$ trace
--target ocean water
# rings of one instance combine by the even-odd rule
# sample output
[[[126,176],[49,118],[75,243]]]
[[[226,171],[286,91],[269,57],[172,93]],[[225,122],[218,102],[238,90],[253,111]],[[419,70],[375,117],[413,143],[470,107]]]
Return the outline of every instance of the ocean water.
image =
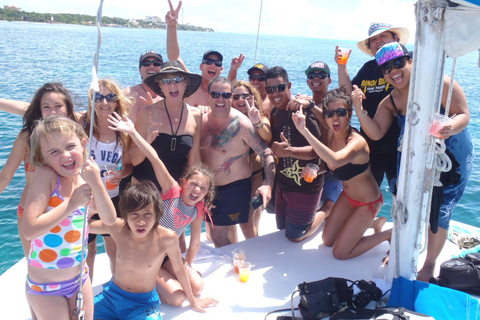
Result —
[[[46,82],[60,81],[72,92],[78,110],[85,110],[88,89],[91,81],[93,58],[97,43],[97,28],[87,26],[45,24],[0,21],[0,78],[0,98],[30,101],[36,89]],[[231,58],[242,53],[247,56],[239,73],[238,79],[247,79],[246,71],[256,62],[262,62],[270,66],[281,65],[288,71],[293,93],[309,93],[304,71],[313,61],[324,61],[331,67],[332,89],[338,86],[336,65],[333,59],[336,45],[354,49],[348,62],[350,74],[354,75],[369,58],[357,49],[355,42],[338,40],[310,39],[298,37],[260,36],[256,60],[254,60],[256,36],[239,34],[187,32],[178,32],[182,57],[190,71],[199,73],[199,67],[203,53],[211,48],[220,51],[224,57],[224,75],[228,74]],[[112,78],[122,87],[133,85],[141,81],[138,71],[138,58],[145,50],[155,50],[161,53],[166,61],[166,31],[104,27],[98,72],[99,78]],[[0,275],[23,256],[16,224],[16,209],[24,184],[24,170],[22,165],[8,186],[0,196]],[[478,67],[478,53],[473,53],[459,59],[457,66],[456,80],[460,83],[468,99],[471,115],[470,129],[474,140],[474,146],[479,151],[480,101],[480,71]],[[475,158],[471,176],[464,195],[454,213],[454,219],[480,227],[479,201],[480,179],[479,158]],[[0,169],[5,163],[22,124],[22,118],[0,111]],[[391,197],[384,182],[385,203],[380,214],[390,218]],[[358,123],[355,118],[353,123],[358,129]]]

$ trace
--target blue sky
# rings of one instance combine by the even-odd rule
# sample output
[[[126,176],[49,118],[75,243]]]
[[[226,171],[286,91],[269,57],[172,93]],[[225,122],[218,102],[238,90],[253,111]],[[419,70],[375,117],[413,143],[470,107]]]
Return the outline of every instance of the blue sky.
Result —
[[[414,5],[416,1],[406,0],[263,0],[263,6],[260,33],[266,35],[280,35],[327,39],[359,40],[366,38],[369,25],[374,21],[385,21],[397,26],[407,27],[413,36],[415,27]],[[257,34],[258,20],[261,0],[183,0],[183,22],[206,27],[210,27],[219,32],[227,32],[253,34]],[[0,0],[0,7],[7,5],[14,5],[26,11],[60,13],[78,13],[95,15],[99,4],[101,0],[84,0],[80,1],[60,0]],[[167,0],[104,0],[103,12],[104,16],[115,16],[125,18],[143,18],[148,15],[164,17],[169,8]],[[174,7],[178,4],[178,0],[172,0]],[[412,35],[409,42],[413,42]]]

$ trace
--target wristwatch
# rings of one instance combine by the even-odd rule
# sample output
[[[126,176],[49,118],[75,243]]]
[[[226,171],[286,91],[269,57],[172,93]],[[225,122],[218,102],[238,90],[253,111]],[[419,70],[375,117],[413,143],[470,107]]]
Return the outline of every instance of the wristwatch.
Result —
[[[310,111],[315,105],[315,102],[313,100],[309,100],[310,103],[308,107],[305,108],[305,109]]]

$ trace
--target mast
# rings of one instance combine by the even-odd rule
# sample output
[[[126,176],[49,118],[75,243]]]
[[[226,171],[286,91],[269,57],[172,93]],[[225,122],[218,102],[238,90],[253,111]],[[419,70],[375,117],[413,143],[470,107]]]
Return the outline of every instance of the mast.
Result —
[[[397,194],[392,209],[392,216],[394,224],[388,274],[389,280],[401,276],[412,280],[416,278],[419,253],[422,248],[426,248],[425,235],[428,225],[433,184],[434,170],[433,165],[435,140],[428,132],[435,112],[441,102],[443,82],[445,55],[442,43],[444,24],[443,15],[448,2],[439,0],[419,0],[416,4],[415,11],[417,24],[408,102],[405,129],[402,146],[401,168],[399,172]]]

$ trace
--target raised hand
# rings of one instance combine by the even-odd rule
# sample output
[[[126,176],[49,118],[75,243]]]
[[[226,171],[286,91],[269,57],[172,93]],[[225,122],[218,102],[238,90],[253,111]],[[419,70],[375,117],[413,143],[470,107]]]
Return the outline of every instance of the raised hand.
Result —
[[[139,98],[143,103],[144,101],[145,106],[154,104],[155,102],[155,101],[150,93],[151,92],[147,92],[147,98],[149,99],[146,99],[142,96],[139,97]]]
[[[173,9],[173,6],[171,0],[168,0],[170,8],[170,9],[169,13],[168,11],[165,17],[165,22],[167,25],[168,26],[176,27],[176,26],[178,23],[179,12],[181,8],[182,2],[183,1],[179,1],[179,3],[176,9]]]
[[[362,106],[362,101],[367,98],[366,97],[362,90],[356,85],[353,85],[353,89],[354,89],[351,94],[352,102],[354,106],[357,113],[358,115],[359,113],[363,109]]]
[[[124,132],[128,134],[132,133],[135,129],[135,127],[133,123],[128,117],[124,115],[121,118],[116,112],[112,112],[114,113],[108,117],[107,121],[112,125],[107,128],[116,131]]]
[[[247,114],[252,123],[253,124],[257,124],[257,127],[261,121],[260,111],[253,105],[251,107],[247,99],[246,102],[248,109]],[[252,96],[252,101],[254,98],[252,94]]]
[[[240,53],[239,57],[236,57],[232,58],[231,67],[231,69],[237,70],[242,66],[244,59],[245,61],[245,56],[241,53]]]
[[[301,106],[300,109],[296,112],[292,114],[292,119],[294,124],[298,131],[302,134],[304,134],[306,130],[305,124],[306,118],[303,112],[303,108]]]
[[[100,170],[93,158],[90,158],[85,161],[82,168],[81,175],[82,179],[89,184],[95,183],[96,179],[100,179]]]
[[[334,60],[338,65],[338,63],[342,56],[341,56],[339,48],[341,48],[337,45],[335,48],[335,53]]]

